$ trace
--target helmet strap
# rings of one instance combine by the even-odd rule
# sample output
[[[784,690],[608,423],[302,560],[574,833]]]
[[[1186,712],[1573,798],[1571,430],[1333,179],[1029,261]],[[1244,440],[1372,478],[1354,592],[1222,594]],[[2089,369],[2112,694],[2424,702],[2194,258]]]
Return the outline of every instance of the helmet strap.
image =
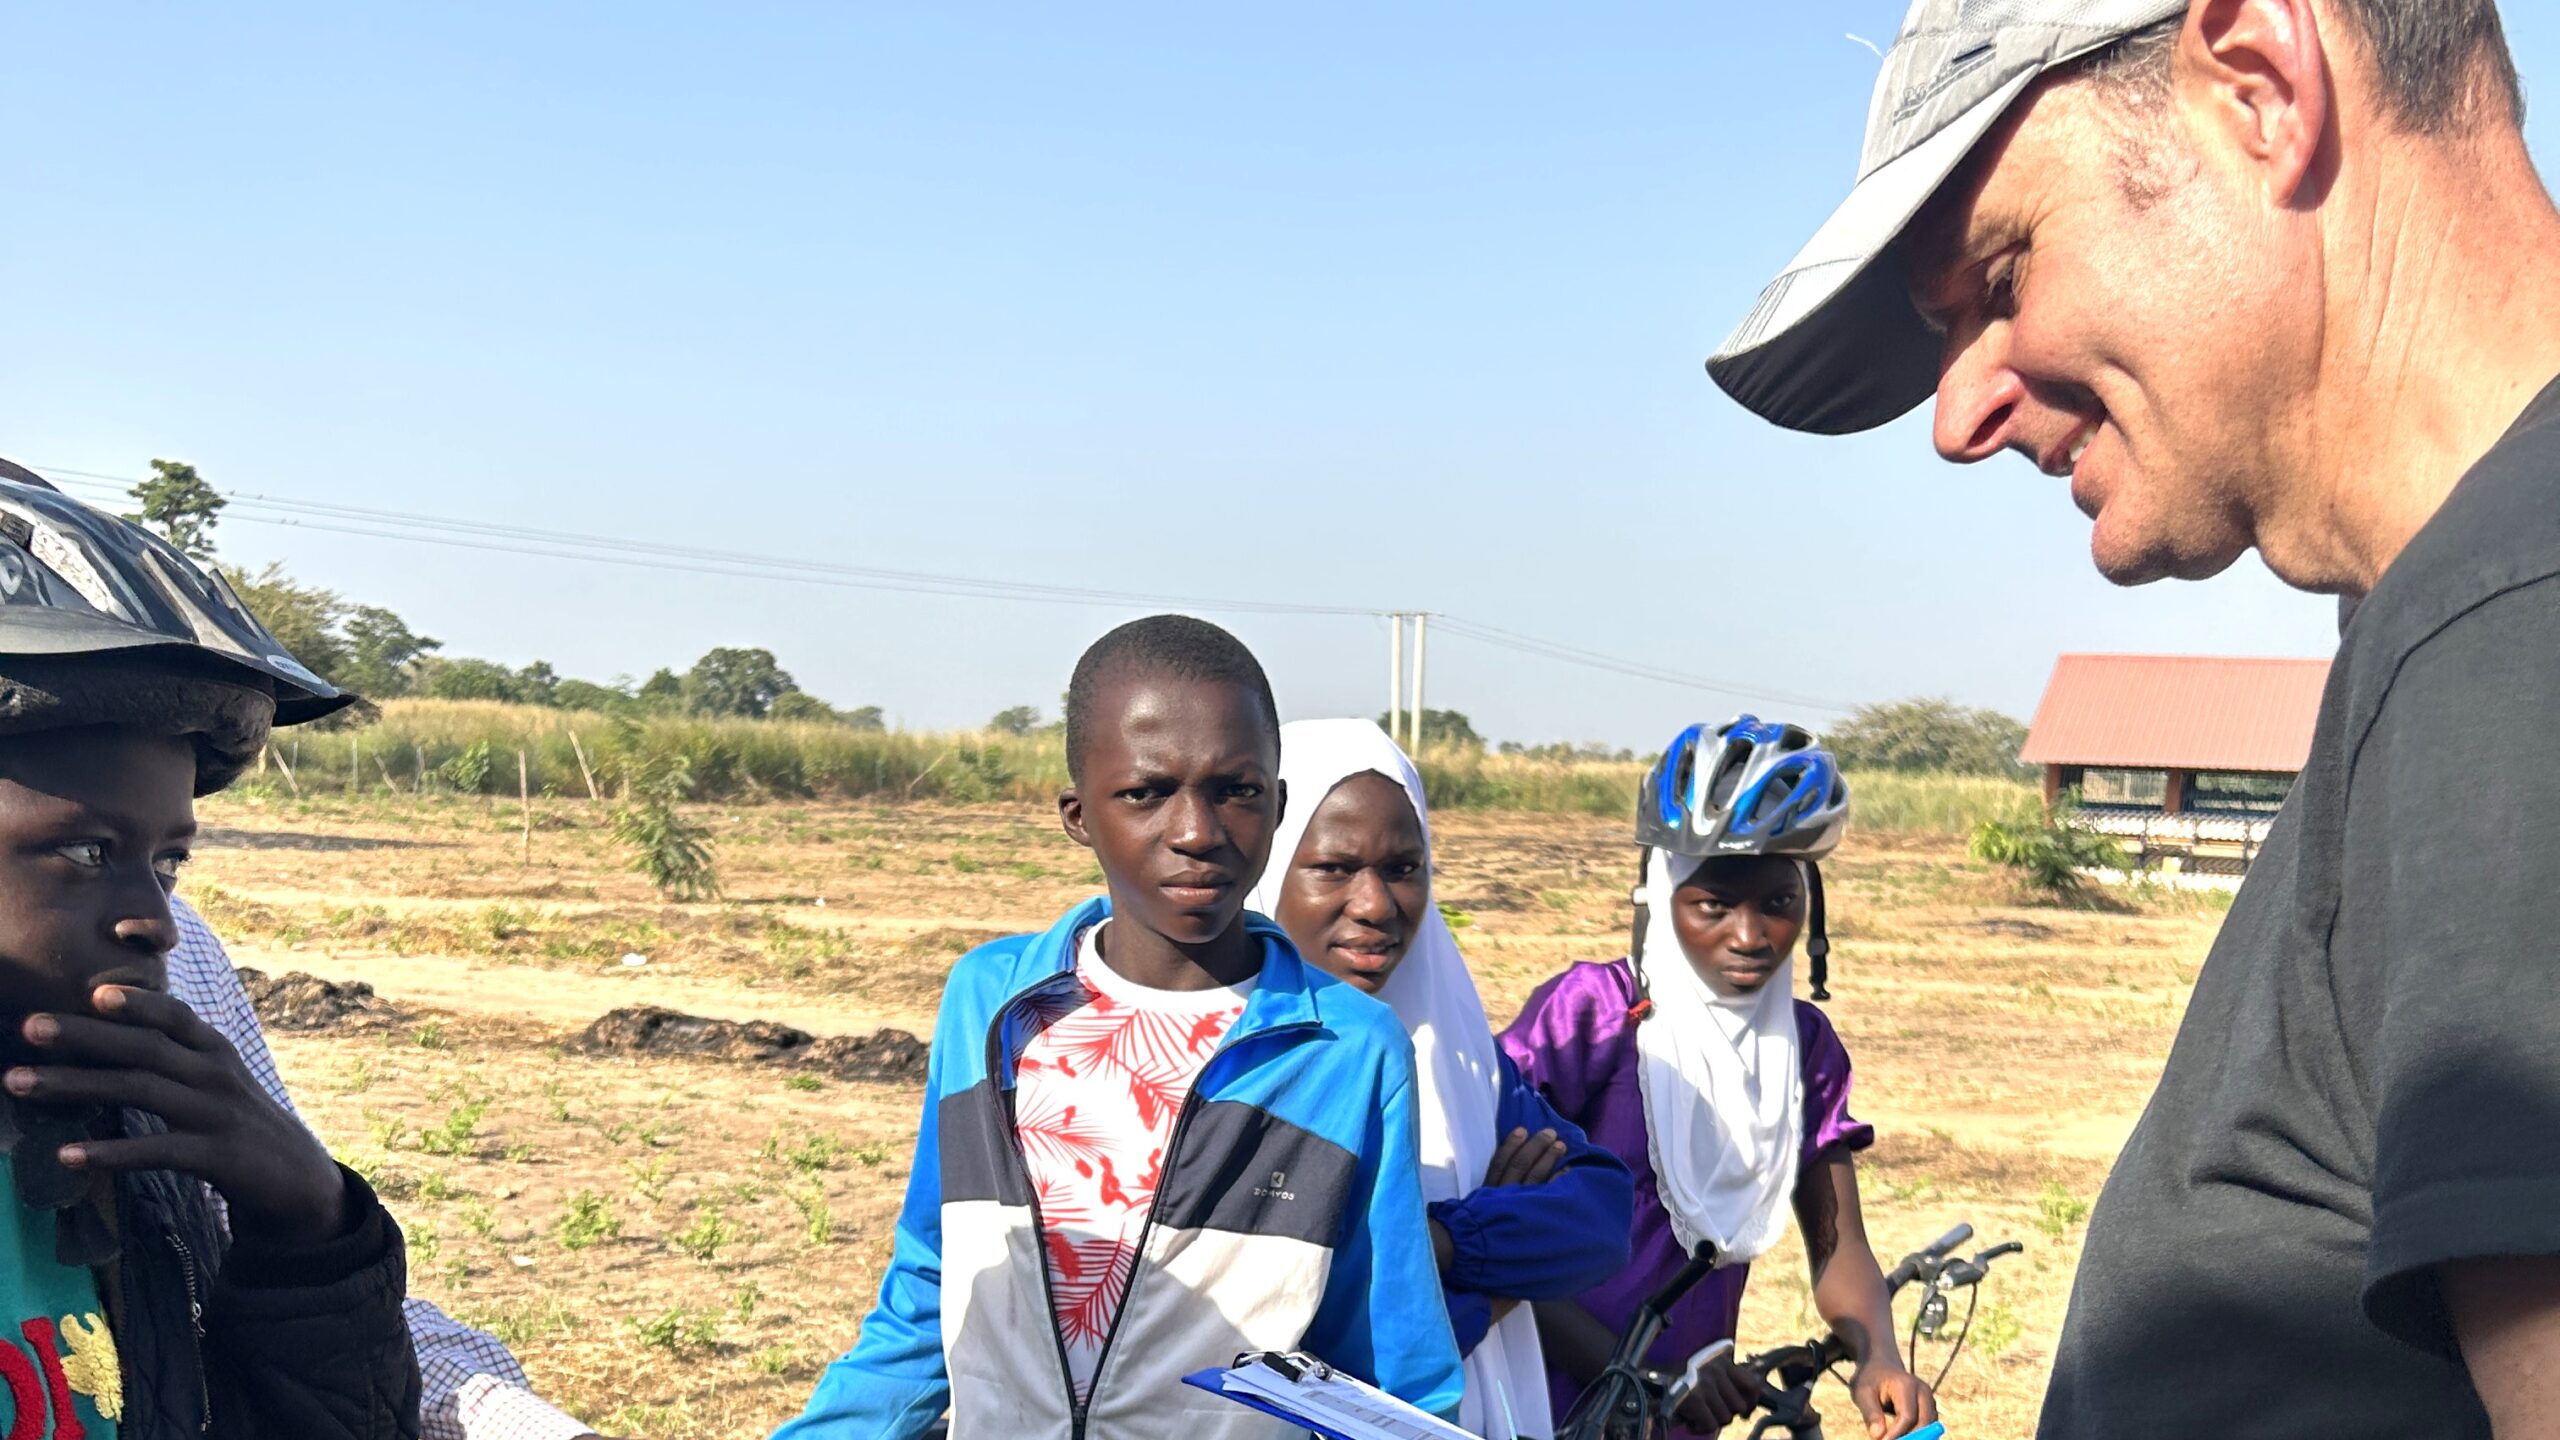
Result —
[[[1632,893],[1633,909],[1629,962],[1635,991],[1627,1013],[1631,1020],[1640,1023],[1649,1017],[1654,1009],[1643,959],[1650,916],[1646,896],[1650,850],[1640,846],[1637,885]]]
[[[1828,1001],[1831,997],[1827,987],[1829,946],[1826,928],[1826,910],[1824,888],[1819,862],[1807,861],[1805,865],[1808,882],[1810,936],[1806,949],[1810,960],[1811,998],[1817,1001]]]

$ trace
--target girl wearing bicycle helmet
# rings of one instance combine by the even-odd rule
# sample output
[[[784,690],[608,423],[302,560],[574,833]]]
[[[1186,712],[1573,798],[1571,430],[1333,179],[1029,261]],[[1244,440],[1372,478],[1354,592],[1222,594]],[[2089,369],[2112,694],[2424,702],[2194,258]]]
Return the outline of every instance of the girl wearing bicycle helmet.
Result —
[[[409,1440],[419,1434],[419,1374],[401,1308],[404,1258],[400,1232],[369,1189],[260,1086],[227,1041],[165,990],[165,959],[177,937],[167,893],[195,830],[193,799],[226,786],[262,749],[271,726],[315,719],[353,702],[292,661],[223,584],[156,537],[0,470],[0,1150],[11,1157],[0,1188],[0,1417],[9,1435],[220,1440]]]
[[[1575,966],[1536,990],[1501,1042],[1524,1076],[1636,1174],[1633,1262],[1621,1274],[1569,1300],[1538,1304],[1556,1414],[1567,1415],[1639,1305],[1703,1245],[1712,1245],[1722,1267],[1677,1304],[1648,1362],[1675,1370],[1707,1345],[1734,1338],[1749,1264],[1779,1240],[1792,1209],[1810,1255],[1816,1308],[1847,1344],[1856,1367],[1851,1389],[1875,1440],[1904,1435],[1934,1420],[1934,1398],[1899,1357],[1883,1276],[1863,1229],[1852,1156],[1873,1142],[1873,1130],[1849,1115],[1850,1058],[1825,1015],[1793,995],[1793,952],[1806,931],[1813,996],[1828,998],[1820,864],[1845,833],[1849,797],[1832,758],[1802,729],[1741,717],[1721,727],[1694,726],[1676,739],[1645,783],[1636,829],[1644,852],[1634,942],[1626,959]],[[1758,1386],[1726,1360],[1713,1364],[1679,1410],[1676,1433],[1711,1436],[1753,1404]]]
[[[1276,919],[1309,962],[1390,1005],[1414,1041],[1421,1178],[1437,1266],[1466,1376],[1458,1423],[1488,1440],[1544,1440],[1555,1433],[1536,1323],[1524,1301],[1569,1296],[1618,1272],[1626,1263],[1632,1183],[1625,1166],[1556,1114],[1501,1054],[1458,945],[1432,899],[1430,837],[1421,777],[1409,758],[1373,721],[1345,719],[1296,721],[1281,728],[1282,778],[1292,802],[1250,906]]]

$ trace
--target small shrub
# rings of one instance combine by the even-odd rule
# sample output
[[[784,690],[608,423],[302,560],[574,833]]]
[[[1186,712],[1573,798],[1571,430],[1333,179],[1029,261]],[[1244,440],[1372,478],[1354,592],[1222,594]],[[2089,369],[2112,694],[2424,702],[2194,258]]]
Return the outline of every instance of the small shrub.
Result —
[[[678,1307],[651,1318],[632,1321],[633,1328],[644,1344],[674,1352],[711,1345],[716,1338],[717,1318],[709,1313],[697,1314],[682,1307]]]
[[[456,790],[468,793],[481,793],[487,789],[495,770],[494,749],[487,739],[479,739],[472,742],[437,770],[439,778]]]
[[[489,1107],[486,1097],[457,1104],[439,1125],[419,1134],[419,1148],[426,1153],[447,1156],[468,1155],[477,1126]]]
[[[603,1240],[619,1238],[622,1228],[620,1219],[613,1214],[605,1197],[594,1190],[581,1190],[572,1197],[569,1208],[556,1226],[557,1237],[563,1248],[573,1250],[583,1249]]]
[[[716,898],[720,892],[713,855],[705,830],[678,812],[672,794],[655,791],[636,804],[617,808],[610,819],[613,836],[632,851],[629,868],[645,877],[665,898],[689,902]]]
[[[714,1261],[722,1248],[736,1240],[740,1233],[739,1227],[727,1219],[715,1208],[706,1207],[689,1227],[675,1237],[675,1243],[680,1250],[695,1260],[706,1264]]]
[[[2058,1182],[2047,1182],[2038,1198],[2038,1228],[2050,1237],[2059,1240],[2066,1232],[2086,1219],[2091,1209],[2089,1201],[2074,1195]]]
[[[791,1199],[802,1215],[809,1244],[813,1247],[825,1247],[831,1245],[834,1237],[834,1226],[831,1208],[822,1190],[814,1185],[807,1193],[793,1193]]]
[[[783,1153],[782,1157],[794,1170],[804,1174],[815,1174],[835,1167],[844,1149],[842,1142],[833,1136],[822,1133],[813,1133],[797,1147]]]
[[[645,1198],[654,1203],[662,1199],[669,1179],[664,1157],[652,1156],[645,1165],[630,1166],[634,1189]]]
[[[822,1089],[823,1083],[817,1076],[803,1073],[790,1076],[785,1082],[785,1088],[797,1092],[815,1092]]]
[[[2066,900],[2079,896],[2087,886],[2086,869],[2129,869],[2123,849],[2112,839],[2072,824],[2069,809],[2060,809],[2048,820],[2036,822],[1985,820],[1973,832],[1970,848],[1974,858],[2016,871],[2025,885],[2051,899]]]
[[[2010,1307],[1998,1302],[1989,1302],[1984,1304],[1969,1333],[1969,1342],[1972,1349],[1987,1359],[1995,1359],[2018,1341],[2023,1332],[2023,1325]]]

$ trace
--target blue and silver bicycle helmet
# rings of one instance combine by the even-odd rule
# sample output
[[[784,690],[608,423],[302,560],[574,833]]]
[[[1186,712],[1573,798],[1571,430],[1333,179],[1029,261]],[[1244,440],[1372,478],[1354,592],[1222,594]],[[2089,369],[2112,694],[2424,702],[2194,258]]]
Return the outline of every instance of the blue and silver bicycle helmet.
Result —
[[[1644,782],[1637,811],[1638,844],[1689,857],[1781,856],[1805,861],[1809,903],[1807,947],[1814,999],[1827,999],[1828,945],[1820,861],[1834,852],[1846,832],[1850,807],[1849,790],[1836,761],[1811,732],[1795,725],[1765,722],[1747,713],[1721,726],[1693,725],[1673,740]]]

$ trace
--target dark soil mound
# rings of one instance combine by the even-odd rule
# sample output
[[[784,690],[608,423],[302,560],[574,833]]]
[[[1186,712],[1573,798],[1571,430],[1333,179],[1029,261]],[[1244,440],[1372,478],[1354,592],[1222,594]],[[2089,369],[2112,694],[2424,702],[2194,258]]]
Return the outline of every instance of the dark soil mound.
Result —
[[[273,979],[253,967],[237,967],[237,974],[263,1025],[274,1030],[303,1031],[330,1029],[351,1021],[396,1019],[390,1008],[377,998],[371,985],[362,982],[334,983],[297,971]]]
[[[813,1070],[853,1080],[920,1081],[926,1073],[927,1045],[906,1032],[885,1028],[871,1035],[818,1037],[793,1027],[765,1021],[739,1022],[695,1016],[652,1005],[619,1008],[598,1019],[575,1041],[575,1048],[591,1054],[704,1057]]]
[[[921,1082],[926,1076],[930,1046],[909,1033],[885,1027],[868,1036],[833,1036],[817,1039],[802,1062],[807,1067],[847,1079]]]

